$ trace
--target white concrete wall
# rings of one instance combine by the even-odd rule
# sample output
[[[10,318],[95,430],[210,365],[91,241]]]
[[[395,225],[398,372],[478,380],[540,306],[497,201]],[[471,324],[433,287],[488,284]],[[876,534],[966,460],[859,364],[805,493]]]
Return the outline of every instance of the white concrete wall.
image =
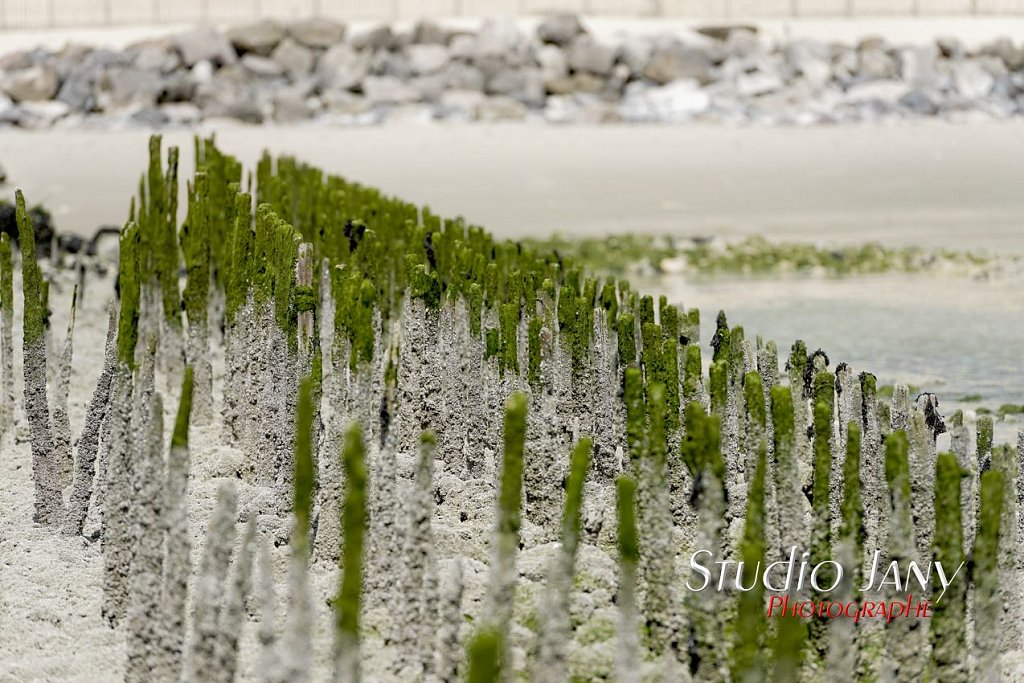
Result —
[[[479,17],[493,15],[535,15],[558,11],[567,11],[590,15],[632,17],[731,18],[886,16],[1024,15],[1024,0],[0,0],[0,29],[100,26],[161,23],[236,22],[263,16],[290,18],[317,14],[351,20],[406,20],[425,16],[448,17]]]

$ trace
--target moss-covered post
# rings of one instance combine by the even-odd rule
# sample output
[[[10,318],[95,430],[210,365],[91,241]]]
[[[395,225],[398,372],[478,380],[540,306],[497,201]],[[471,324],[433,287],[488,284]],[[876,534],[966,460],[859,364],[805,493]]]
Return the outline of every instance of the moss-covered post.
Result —
[[[188,586],[192,571],[191,552],[192,548],[188,514],[188,488],[190,469],[189,430],[191,419],[193,384],[193,370],[186,366],[165,471],[164,529],[166,536],[164,551],[161,614],[164,625],[161,636],[161,656],[153,671],[153,680],[179,680],[184,662],[185,631],[187,619],[187,600]]]
[[[537,639],[538,646],[533,679],[539,683],[560,683],[568,679],[568,650],[571,633],[569,603],[581,530],[584,489],[593,450],[593,440],[584,436],[574,446],[571,456],[563,510],[560,549],[554,560],[548,576],[543,613],[539,625]]]
[[[619,557],[619,588],[616,602],[619,613],[615,655],[615,680],[619,683],[637,683],[641,680],[639,668],[641,659],[639,629],[639,614],[637,604],[636,585],[639,550],[636,520],[636,485],[632,478],[622,475],[617,481],[617,533]]]
[[[502,679],[503,668],[502,663],[502,636],[496,628],[484,628],[471,638],[467,654],[468,664],[467,683],[494,683]]]
[[[311,380],[307,377],[300,382],[297,402],[293,468],[293,488],[291,552],[288,575],[288,588],[289,608],[286,622],[284,639],[285,649],[284,666],[289,681],[308,681],[311,676],[312,644],[312,599],[308,576],[308,565],[310,550],[310,528],[312,513],[314,478],[312,439],[314,413]]]
[[[59,523],[63,513],[60,479],[54,452],[54,438],[51,430],[49,405],[47,399],[47,355],[44,328],[45,306],[43,299],[43,283],[42,274],[36,258],[33,224],[25,208],[25,200],[21,190],[16,190],[16,218],[22,255],[22,282],[24,302],[23,346],[24,396],[25,408],[31,434],[32,468],[35,489],[34,520],[42,524],[51,525]]]
[[[999,544],[1006,479],[1002,471],[993,469],[985,472],[980,478],[980,502],[978,528],[972,555],[971,578],[974,590],[974,627],[973,652],[976,658],[974,680],[993,683],[1003,680],[1000,662],[1000,625],[1003,612],[1001,586],[1010,577],[1001,577],[999,569]]]
[[[180,239],[185,258],[188,279],[184,292],[184,308],[188,322],[187,359],[195,374],[194,415],[195,423],[202,425],[209,424],[213,417],[212,392],[212,372],[209,350],[209,325],[208,320],[210,272],[210,236],[209,176],[202,171],[195,175],[195,185],[190,191],[188,220],[182,226]]]
[[[860,601],[861,594],[854,588],[863,585],[860,581],[865,533],[863,521],[863,505],[861,500],[860,433],[859,420],[852,420],[845,429],[846,455],[843,463],[842,498],[840,505],[840,522],[835,548],[836,559],[843,568],[843,578],[835,595],[836,601]],[[835,619],[830,626],[827,665],[836,675],[852,679],[857,671],[859,655],[856,634],[856,625],[847,619]]]
[[[3,232],[0,236],[0,329],[0,359],[2,363],[0,370],[0,438],[9,429],[13,427],[15,411],[15,398],[13,352],[13,316],[14,308],[13,285],[13,263],[10,237]]]
[[[804,504],[799,477],[794,476],[799,467],[794,428],[793,398],[789,387],[777,386],[772,388],[772,416],[774,429],[775,481],[778,499],[782,556],[788,557],[794,547],[798,554],[806,542],[807,535],[804,523]],[[773,649],[774,667],[773,680],[797,680],[803,661],[807,627],[802,619],[783,614],[778,619]],[[798,596],[794,586],[790,592],[791,600]]]
[[[341,556],[341,578],[338,596],[335,601],[335,683],[358,683],[361,677],[359,648],[360,636],[360,619],[363,585],[363,552],[367,521],[367,501],[366,494],[367,480],[366,451],[361,428],[356,423],[347,430],[342,456],[342,464],[345,480],[345,495],[342,510],[343,546]]]
[[[767,623],[765,608],[765,591],[758,569],[766,567],[766,545],[764,509],[767,465],[767,444],[763,437],[757,446],[754,470],[748,489],[745,523],[739,558],[743,563],[743,570],[740,578],[742,587],[746,590],[738,595],[730,662],[731,679],[739,683],[757,683],[767,679],[768,671],[763,653],[766,647]],[[765,415],[760,394],[760,380],[757,373],[748,373],[745,387],[749,393],[755,393],[757,401],[761,408],[760,413],[750,412],[756,423],[760,417],[758,428],[763,430]]]
[[[524,393],[514,393],[505,404],[502,464],[498,496],[497,526],[495,531],[491,572],[488,588],[488,626],[497,629],[500,636],[503,662],[508,662],[508,634],[511,622],[517,581],[516,556],[518,552],[521,517],[522,486],[524,451],[527,415],[527,399]],[[510,676],[509,666],[503,666],[503,676]]]
[[[831,479],[832,469],[834,410],[834,393],[835,377],[829,371],[815,373],[812,391],[813,410],[812,419],[813,435],[812,452],[811,539],[810,548],[812,561],[816,564],[832,559],[831,532]],[[827,622],[824,618],[815,618],[809,622],[810,635],[816,656],[823,659],[827,651],[826,629]],[[821,574],[821,585],[831,585],[834,575],[827,570]],[[823,593],[815,593],[814,599],[825,600],[829,597]]]
[[[969,680],[968,653],[966,640],[967,592],[965,571],[960,571],[941,596],[932,589],[933,614],[930,631],[933,663],[936,680],[942,683],[965,683]],[[942,453],[937,456],[935,494],[934,562],[942,564],[948,576],[965,564],[961,507],[961,479],[964,474],[953,453]]]

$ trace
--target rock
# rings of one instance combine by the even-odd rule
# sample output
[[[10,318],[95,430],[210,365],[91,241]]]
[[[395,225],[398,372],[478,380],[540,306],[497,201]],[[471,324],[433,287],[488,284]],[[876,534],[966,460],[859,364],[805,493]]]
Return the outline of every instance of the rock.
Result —
[[[628,67],[632,75],[640,78],[652,55],[654,48],[653,43],[647,38],[640,36],[630,36],[621,44],[619,50],[620,54],[619,57],[620,61]]]
[[[545,81],[549,81],[563,78],[568,75],[568,63],[564,51],[553,45],[545,45],[538,48],[535,58],[540,67]]]
[[[278,92],[273,99],[273,116],[275,121],[279,123],[291,123],[306,120],[312,117],[315,112],[308,99],[301,91],[293,88],[285,88]]]
[[[587,73],[578,73],[570,76],[545,81],[547,91],[554,95],[567,95],[575,93],[586,93],[595,94],[603,92],[606,86],[606,81],[595,75]]]
[[[326,89],[351,90],[355,88],[367,74],[369,70],[370,59],[366,52],[358,52],[352,47],[346,44],[340,44],[332,47],[322,54],[316,68],[316,72],[321,88]]]
[[[201,27],[183,33],[177,34],[174,38],[174,44],[185,64],[190,67],[201,61],[205,60],[221,66],[235,62],[237,57],[233,47],[227,38],[212,28],[206,27]]]
[[[533,68],[525,69],[507,69],[488,81],[485,88],[489,94],[509,96],[522,102],[538,105],[542,105],[545,92],[543,78],[539,69]]]
[[[191,102],[195,95],[196,87],[196,81],[186,72],[176,72],[161,81],[157,99],[161,103],[176,103]]]
[[[625,122],[675,122],[687,120],[698,114],[707,110],[710,105],[710,96],[700,88],[698,81],[690,80],[677,80],[661,87],[650,87],[640,83],[634,83],[627,86],[625,96],[619,106],[618,113]]]
[[[499,57],[509,62],[519,51],[522,37],[514,20],[508,17],[496,17],[485,20],[476,36],[475,47],[475,57]]]
[[[439,116],[446,120],[465,122],[476,120],[478,107],[486,99],[482,92],[475,90],[448,90],[441,95],[438,108]]]
[[[191,125],[200,121],[202,117],[202,112],[194,104],[182,102],[183,103],[170,103],[161,105],[161,109],[167,118],[170,125]]]
[[[476,111],[478,120],[485,121],[496,121],[523,120],[528,113],[527,107],[520,102],[506,96],[495,96],[486,98],[478,104]]]
[[[957,62],[953,63],[953,79],[956,90],[962,96],[969,99],[979,99],[984,98],[991,94],[995,85],[995,77],[985,69],[975,60]]]
[[[477,41],[475,36],[470,34],[460,34],[453,37],[448,46],[450,57],[454,59],[472,60],[477,54]]]
[[[311,72],[316,60],[314,52],[291,38],[285,38],[272,52],[270,58],[281,66],[288,75],[294,79],[307,75]]]
[[[447,89],[467,91],[483,91],[486,79],[482,71],[474,66],[458,62],[452,62],[440,73]]]
[[[171,44],[163,44],[156,43],[145,45],[130,53],[130,64],[137,69],[168,74],[181,67],[182,63],[180,57]]]
[[[228,39],[234,46],[239,54],[251,53],[258,56],[265,57],[269,56],[274,49],[285,37],[285,30],[280,23],[271,19],[262,19],[247,25],[236,27],[228,30],[226,35]]]
[[[287,32],[295,41],[309,48],[327,48],[340,43],[344,40],[346,28],[345,24],[329,19],[321,17],[316,17],[299,20],[288,25]]]
[[[577,16],[573,14],[558,14],[543,19],[537,28],[537,35],[541,42],[566,47],[580,35],[586,31]]]
[[[416,24],[412,33],[412,40],[414,44],[433,45],[447,45],[451,36],[450,32],[429,19],[421,19]]]
[[[0,55],[0,71],[10,72],[24,70],[37,65],[38,53],[33,50],[19,50]]]
[[[926,116],[930,116],[934,115],[938,112],[939,108],[935,100],[928,94],[921,90],[911,90],[898,99],[898,104],[916,114]]]
[[[890,80],[878,80],[859,83],[848,88],[844,98],[848,102],[880,102],[888,104],[893,104],[899,101],[908,91],[908,85],[902,81]]]
[[[883,80],[897,78],[899,71],[896,62],[888,52],[871,42],[857,51],[858,58],[856,71],[859,78],[868,80],[875,79]]]
[[[957,38],[949,36],[942,36],[935,39],[936,46],[942,57],[948,59],[961,59],[965,56],[966,52],[962,42]]]
[[[656,48],[644,68],[642,73],[644,77],[659,84],[665,84],[678,80],[693,80],[702,84],[710,81],[712,64],[709,54],[698,48],[677,45],[675,46]]]
[[[762,43],[755,31],[751,31],[745,28],[739,27],[729,32],[724,42],[724,48],[727,55],[734,57],[745,59],[751,58],[761,53],[763,49]]]
[[[1015,45],[1013,41],[1007,38],[1002,38],[981,48],[980,53],[997,57],[1002,61],[1009,70],[1017,71],[1024,70],[1024,45],[1019,46]]]
[[[118,108],[130,105],[140,105],[144,107],[154,107],[163,88],[162,82],[159,74],[153,71],[146,71],[131,67],[116,67],[106,71],[100,81],[101,95],[101,103],[104,109]]]
[[[756,35],[759,29],[754,25],[746,24],[748,25],[719,25],[705,26],[696,28],[697,33],[721,42],[727,41],[735,32],[743,32],[752,35]]]
[[[740,74],[736,80],[736,93],[742,97],[754,97],[779,90],[784,86],[784,82],[777,72],[771,71],[756,71],[756,72]]]
[[[450,58],[448,51],[443,45],[433,44],[413,44],[404,49],[410,67],[415,74],[428,74],[438,72],[448,64]]]
[[[240,60],[241,65],[253,75],[264,78],[273,78],[282,76],[285,72],[284,67],[277,61],[268,57],[260,56],[255,53],[247,53]]]
[[[419,98],[419,92],[409,84],[393,76],[369,76],[362,82],[362,91],[369,102],[373,104],[396,104],[414,102]]]
[[[382,25],[352,36],[351,43],[352,47],[358,50],[367,50],[371,52],[382,50],[390,49],[395,46],[395,38],[390,26],[386,25]]]
[[[242,101],[237,101],[226,106],[217,113],[221,116],[250,124],[259,124],[263,122],[264,118],[264,114],[261,108],[256,104],[252,102]]]
[[[803,40],[792,42],[785,47],[784,52],[785,59],[795,72],[814,85],[819,87],[825,85],[831,77],[832,71],[829,61],[829,52],[827,47],[815,41]]]
[[[25,102],[51,100],[57,93],[60,85],[59,79],[55,70],[46,66],[33,66],[28,68],[6,73],[0,81],[0,87],[14,102]]]
[[[936,78],[936,65],[939,54],[938,48],[932,43],[924,46],[903,48],[900,52],[900,74],[903,81],[921,85],[931,83]]]
[[[614,48],[598,44],[588,36],[581,36],[572,45],[567,57],[568,65],[574,72],[583,72],[605,76],[609,75],[615,62],[616,52]]]
[[[130,115],[130,119],[133,123],[144,127],[157,128],[165,126],[170,121],[163,110],[154,106],[147,106],[139,109]]]

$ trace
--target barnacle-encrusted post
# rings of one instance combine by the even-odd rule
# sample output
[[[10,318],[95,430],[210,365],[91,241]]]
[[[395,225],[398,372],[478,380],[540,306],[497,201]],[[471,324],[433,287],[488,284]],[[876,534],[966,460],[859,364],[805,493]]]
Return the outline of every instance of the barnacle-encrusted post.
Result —
[[[424,431],[420,438],[420,451],[415,472],[414,492],[408,503],[408,532],[405,536],[403,581],[402,592],[404,599],[398,606],[400,612],[396,616],[401,622],[398,632],[400,640],[400,661],[396,668],[404,678],[419,679],[434,674],[434,642],[437,631],[437,581],[431,521],[435,506],[433,496],[433,469],[437,436],[431,431]]]
[[[462,651],[459,644],[459,628],[463,620],[462,604],[463,584],[463,567],[461,558],[455,558],[445,576],[441,588],[441,599],[437,640],[436,666],[437,678],[443,683],[455,683],[459,680],[458,671],[462,656]]]
[[[104,558],[104,595],[103,614],[108,623],[115,625],[123,616],[127,592],[125,584],[130,564],[132,543],[129,525],[131,496],[131,419],[134,399],[133,373],[137,365],[135,356],[138,334],[140,300],[139,277],[139,229],[130,222],[120,236],[118,281],[121,295],[118,329],[118,356],[111,394],[110,409],[106,418],[109,434],[106,462],[101,464],[100,471],[102,477],[96,496],[102,508],[102,543]]]
[[[0,356],[2,356],[2,365],[0,383],[0,436],[14,424],[15,406],[15,398],[13,352],[13,311],[14,307],[13,290],[13,263],[10,239],[6,232],[0,235],[0,328]]]
[[[150,394],[149,416],[145,445],[137,451],[140,460],[134,465],[138,484],[133,497],[134,510],[133,533],[134,544],[129,585],[129,603],[127,613],[127,662],[125,681],[141,683],[148,681],[161,656],[160,629],[166,626],[158,616],[161,605],[161,589],[164,558],[163,554],[165,530],[161,520],[164,504],[162,497],[163,469],[163,405],[159,392]]]
[[[647,446],[638,467],[638,509],[640,526],[644,531],[640,545],[641,561],[640,566],[644,589],[643,613],[645,618],[649,649],[658,657],[669,650],[676,628],[673,622],[674,550],[672,543],[672,521],[666,474],[666,406],[664,385],[659,381],[648,386],[648,417]]]
[[[259,622],[257,637],[260,644],[259,662],[260,680],[264,683],[279,683],[284,680],[278,647],[278,639],[276,627],[276,612],[275,581],[272,558],[268,542],[261,538],[257,543],[256,553],[257,577],[254,588],[254,595],[258,604]]]
[[[885,440],[885,461],[886,481],[890,494],[888,561],[895,561],[904,566],[911,561],[916,561],[916,542],[911,506],[911,486],[908,456],[909,444],[905,431],[899,430],[890,433]],[[883,671],[897,680],[918,680],[925,675],[926,662],[922,656],[926,650],[925,641],[921,639],[925,630],[910,617],[891,621],[886,624],[885,648],[888,656],[882,659]],[[894,592],[888,593],[882,592],[881,599],[898,600],[902,596]]]
[[[35,490],[35,521],[47,525],[58,524],[63,513],[63,507],[59,471],[55,460],[54,443],[47,400],[47,355],[44,328],[43,278],[36,257],[33,225],[25,207],[25,201],[21,190],[16,190],[16,218],[22,255],[22,283],[24,300],[23,349],[24,393],[25,409],[31,432],[32,467]]]
[[[367,515],[366,482],[367,478],[365,449],[361,428],[354,423],[347,432],[342,457],[346,486],[342,515],[343,543],[341,579],[339,593],[335,602],[336,628],[334,683],[358,683],[360,676],[359,641],[360,617],[362,598],[363,549]]]
[[[160,612],[162,624],[160,657],[152,672],[154,680],[179,680],[182,671],[186,630],[186,601],[189,581],[192,571],[191,553],[192,547],[189,529],[187,492],[190,468],[189,437],[193,387],[193,370],[186,366],[164,476],[163,524],[165,536]]]
[[[933,615],[930,629],[932,658],[937,680],[943,683],[963,683],[969,680],[968,655],[966,639],[966,577],[962,572],[957,580],[952,581],[941,598],[933,593]],[[935,488],[935,507],[934,562],[942,564],[949,574],[962,567],[965,561],[961,507],[961,479],[964,474],[953,453],[942,453],[937,456]]]
[[[1003,679],[1000,664],[1000,626],[1003,609],[1001,603],[1001,578],[999,568],[999,540],[1006,479],[1001,471],[993,469],[984,472],[980,480],[980,503],[977,535],[973,549],[971,575],[974,591],[974,633],[973,650],[976,660],[973,679],[985,683],[997,683]]]
[[[767,443],[763,435],[756,447],[756,461],[748,489],[745,523],[739,558],[743,565],[741,580],[744,591],[738,594],[730,667],[733,680],[739,683],[757,683],[766,679],[768,675],[761,652],[766,648],[767,626],[764,602],[765,592],[760,573],[766,565],[766,543],[764,510],[767,463]],[[755,371],[747,374],[744,387],[748,398],[748,414],[756,429],[763,433],[766,415],[761,394],[760,377]]]
[[[778,498],[780,529],[783,556],[788,556],[792,548],[800,549],[804,547],[806,536],[804,502],[799,478],[793,475],[799,467],[794,430],[794,403],[789,387],[777,386],[772,389],[772,417],[774,425],[775,481]],[[806,627],[802,619],[783,614],[778,620],[774,648],[774,680],[796,680],[802,664]],[[790,590],[791,599],[797,596],[794,585]]]
[[[237,503],[237,491],[233,483],[224,483],[218,488],[216,505],[208,527],[205,546],[194,590],[192,629],[183,679],[186,683],[201,683],[222,679],[223,675],[217,656],[221,607],[230,562]]]
[[[859,593],[855,593],[855,586],[860,586],[859,579],[861,573],[863,548],[865,533],[863,522],[863,505],[861,500],[860,435],[859,419],[850,421],[844,430],[846,446],[846,456],[843,463],[842,500],[840,506],[840,522],[836,544],[836,559],[843,568],[843,579],[838,588],[834,599],[845,602],[859,601]],[[856,673],[859,654],[856,639],[856,624],[848,619],[833,619],[829,627],[829,648],[826,665],[839,676],[852,679]]]
[[[180,239],[185,259],[188,280],[183,294],[184,308],[188,322],[187,358],[195,373],[194,406],[194,417],[196,424],[204,425],[210,423],[213,417],[212,394],[212,372],[209,350],[208,309],[210,274],[210,236],[209,177],[205,172],[197,172],[195,178],[195,186],[190,188],[188,220],[182,225]]]
[[[999,653],[1011,652],[1020,648],[1022,619],[1015,607],[1022,602],[1022,578],[1024,554],[1020,513],[1021,502],[1018,498],[1018,491],[1021,486],[1019,464],[1015,456],[1016,452],[1008,443],[996,448],[993,454],[993,468],[1001,472],[1004,480],[1002,515],[999,539],[1000,608]],[[1024,428],[1018,432],[1018,445],[1024,444]]]
[[[640,619],[637,605],[636,588],[636,578],[639,555],[635,500],[636,486],[632,478],[622,475],[617,481],[617,506],[619,565],[619,590],[616,602],[619,612],[615,657],[615,670],[617,683],[638,683],[640,679]]]
[[[230,683],[235,680],[238,663],[239,638],[246,619],[246,601],[252,585],[252,568],[255,545],[256,515],[250,515],[248,520],[231,569],[219,622],[219,640],[217,648],[218,668],[222,676],[221,682]]]
[[[314,471],[312,448],[313,404],[311,379],[307,377],[300,383],[296,414],[294,453],[293,499],[293,528],[291,536],[291,553],[288,572],[288,611],[284,637],[285,673],[288,680],[301,682],[309,680],[311,673],[312,645],[312,598],[308,579],[309,541],[313,497]]]
[[[970,450],[971,437],[962,410],[956,410],[951,419],[951,448],[963,475],[960,481],[962,507],[963,543],[965,548],[973,547],[974,538],[976,529],[976,512],[978,473],[976,456]]]
[[[107,414],[111,396],[111,386],[116,364],[117,352],[118,304],[113,300],[108,307],[108,320],[103,363],[100,375],[87,408],[83,427],[78,441],[77,452],[74,463],[73,485],[61,532],[66,535],[80,535],[88,512],[89,503],[93,492],[96,475],[96,458],[99,445],[100,431]]]
[[[73,350],[73,337],[78,293],[77,284],[73,291],[67,331],[59,364],[52,412],[54,443],[54,457],[60,473],[62,488],[71,482],[74,462],[71,439],[71,431],[68,413],[68,395],[72,368]]]
[[[540,683],[560,683],[568,678],[567,663],[568,647],[571,634],[569,607],[581,526],[584,486],[589,468],[593,444],[591,439],[584,437],[579,440],[572,451],[569,474],[566,487],[560,547],[550,569],[545,595],[544,609],[538,627],[538,649],[533,678]]]
[[[527,399],[524,393],[516,392],[505,403],[502,464],[498,496],[497,526],[495,531],[490,576],[487,591],[488,625],[498,631],[503,663],[508,661],[508,634],[512,616],[517,578],[516,557],[519,548],[524,450],[527,415]],[[510,675],[509,667],[503,666],[504,674]]]

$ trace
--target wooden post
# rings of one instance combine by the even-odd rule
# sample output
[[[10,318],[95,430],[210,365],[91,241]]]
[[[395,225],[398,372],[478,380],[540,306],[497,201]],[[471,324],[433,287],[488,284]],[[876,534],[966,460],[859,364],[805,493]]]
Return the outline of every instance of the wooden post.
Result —
[[[300,360],[305,364],[312,356],[312,348],[314,328],[314,311],[300,309],[297,316],[297,340]],[[298,246],[298,256],[296,264],[296,287],[304,291],[311,291],[313,283],[312,254],[312,244],[305,242]]]

